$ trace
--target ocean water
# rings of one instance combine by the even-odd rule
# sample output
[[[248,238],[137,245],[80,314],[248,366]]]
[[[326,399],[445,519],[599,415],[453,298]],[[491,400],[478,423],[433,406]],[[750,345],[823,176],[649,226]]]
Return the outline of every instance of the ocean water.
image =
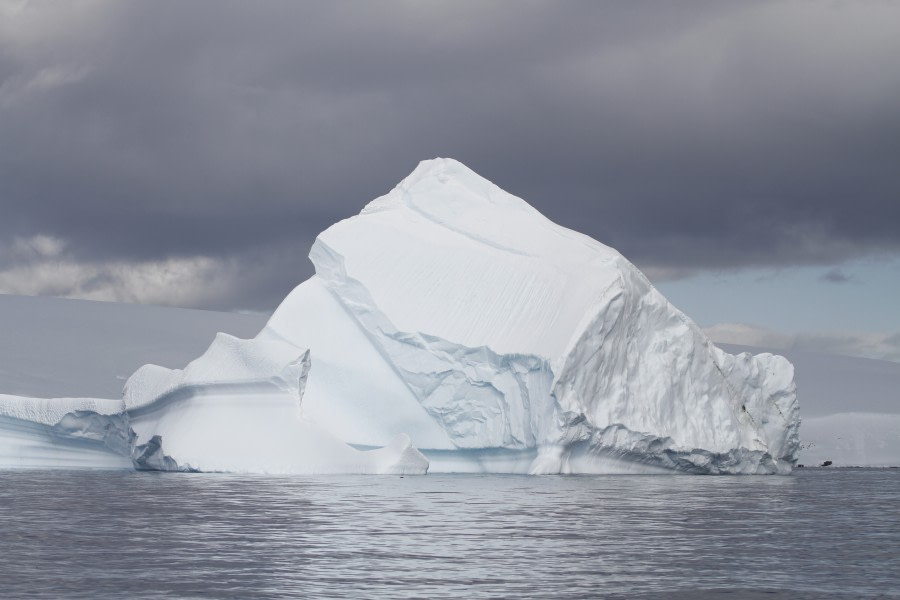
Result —
[[[849,470],[803,469],[788,477],[614,476],[537,477],[481,475],[406,477],[286,477],[114,472],[0,472],[0,598],[271,598],[294,597],[378,598],[481,598],[900,598],[900,470]]]

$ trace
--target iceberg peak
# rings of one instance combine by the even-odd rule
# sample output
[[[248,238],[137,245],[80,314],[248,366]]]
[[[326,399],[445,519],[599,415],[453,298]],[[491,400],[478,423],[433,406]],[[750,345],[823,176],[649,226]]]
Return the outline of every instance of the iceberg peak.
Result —
[[[411,173],[399,183],[397,187],[411,189],[419,185],[430,185],[434,183],[443,185],[454,184],[463,186],[477,193],[481,192],[484,199],[489,199],[489,195],[484,193],[490,186],[501,192],[502,190],[490,181],[474,171],[461,162],[451,158],[438,157],[421,161]]]
[[[493,219],[505,214],[518,213],[526,214],[532,218],[538,218],[550,224],[542,215],[523,199],[510,194],[457,160],[448,158],[436,158],[423,161],[389,193],[369,203],[363,210],[363,214],[398,206],[406,206],[440,222],[462,224]]]

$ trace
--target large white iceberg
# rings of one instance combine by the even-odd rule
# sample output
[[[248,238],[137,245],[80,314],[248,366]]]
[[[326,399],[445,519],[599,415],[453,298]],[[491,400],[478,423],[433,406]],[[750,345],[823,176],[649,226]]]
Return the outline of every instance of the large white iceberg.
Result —
[[[731,356],[715,347],[693,322],[676,309],[618,252],[592,239],[552,223],[524,201],[509,194],[452,159],[427,160],[392,191],[319,235],[310,253],[317,272],[287,297],[254,341],[220,335],[207,353],[183,371],[144,366],[127,382],[122,412],[127,418],[131,458],[139,468],[297,472],[404,472],[453,471],[547,473],[663,472],[722,473],[788,473],[797,459],[799,416],[791,363],[771,354]]]
[[[717,349],[687,317],[670,305],[635,267],[614,250],[590,238],[554,224],[522,200],[507,193],[454,160],[425,161],[390,193],[369,203],[358,216],[339,222],[318,236],[310,254],[317,273],[288,296],[258,337],[311,347],[313,363],[303,404],[304,414],[349,443],[379,446],[398,431],[405,431],[431,461],[431,470],[521,471],[535,473],[600,472],[656,469],[711,473],[788,473],[796,459],[799,421],[792,366],[785,359],[768,354],[731,356]]]

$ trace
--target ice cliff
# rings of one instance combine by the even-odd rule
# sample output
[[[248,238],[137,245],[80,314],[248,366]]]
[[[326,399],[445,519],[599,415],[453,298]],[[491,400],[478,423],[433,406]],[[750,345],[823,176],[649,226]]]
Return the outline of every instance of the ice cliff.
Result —
[[[297,472],[399,472],[462,471],[545,473],[663,472],[716,473],[788,473],[797,459],[799,417],[791,363],[771,354],[732,356],[716,348],[692,321],[675,308],[618,252],[588,237],[552,223],[524,201],[509,194],[452,159],[426,160],[391,192],[369,203],[358,216],[339,222],[319,235],[309,255],[317,272],[287,297],[254,341],[219,335],[207,353],[182,371],[145,366],[127,382],[122,410],[103,413],[127,422],[131,461],[139,468]]]

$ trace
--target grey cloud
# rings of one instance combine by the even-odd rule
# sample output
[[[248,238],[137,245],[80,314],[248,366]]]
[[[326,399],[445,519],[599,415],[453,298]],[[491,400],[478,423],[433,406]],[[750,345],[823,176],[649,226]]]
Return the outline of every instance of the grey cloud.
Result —
[[[533,204],[552,219],[609,243],[646,269],[671,275],[704,269],[787,264],[832,264],[867,254],[900,252],[900,69],[900,6],[875,2],[846,4],[693,2],[652,6],[636,3],[570,3],[345,2],[310,3],[163,2],[9,5],[0,20],[0,248],[38,236],[61,241],[63,260],[79,265],[160,264],[166,261],[214,260],[236,279],[218,298],[172,292],[170,302],[214,307],[272,308],[286,290],[312,272],[305,255],[316,233],[391,188],[423,158],[453,156]],[[31,263],[7,252],[0,265]]]
[[[304,251],[294,243],[272,244],[231,256],[197,256],[123,260],[113,257],[102,259],[76,259],[61,250],[57,241],[42,235],[29,239],[17,238],[11,251],[4,254],[14,256],[15,260],[0,261],[0,294],[65,296],[71,298],[132,303],[164,304],[222,310],[269,311],[273,296],[281,300],[301,280],[305,269]]]
[[[832,268],[821,275],[819,279],[824,282],[830,283],[841,284],[858,281],[855,278],[845,273],[841,270],[837,268]]]

